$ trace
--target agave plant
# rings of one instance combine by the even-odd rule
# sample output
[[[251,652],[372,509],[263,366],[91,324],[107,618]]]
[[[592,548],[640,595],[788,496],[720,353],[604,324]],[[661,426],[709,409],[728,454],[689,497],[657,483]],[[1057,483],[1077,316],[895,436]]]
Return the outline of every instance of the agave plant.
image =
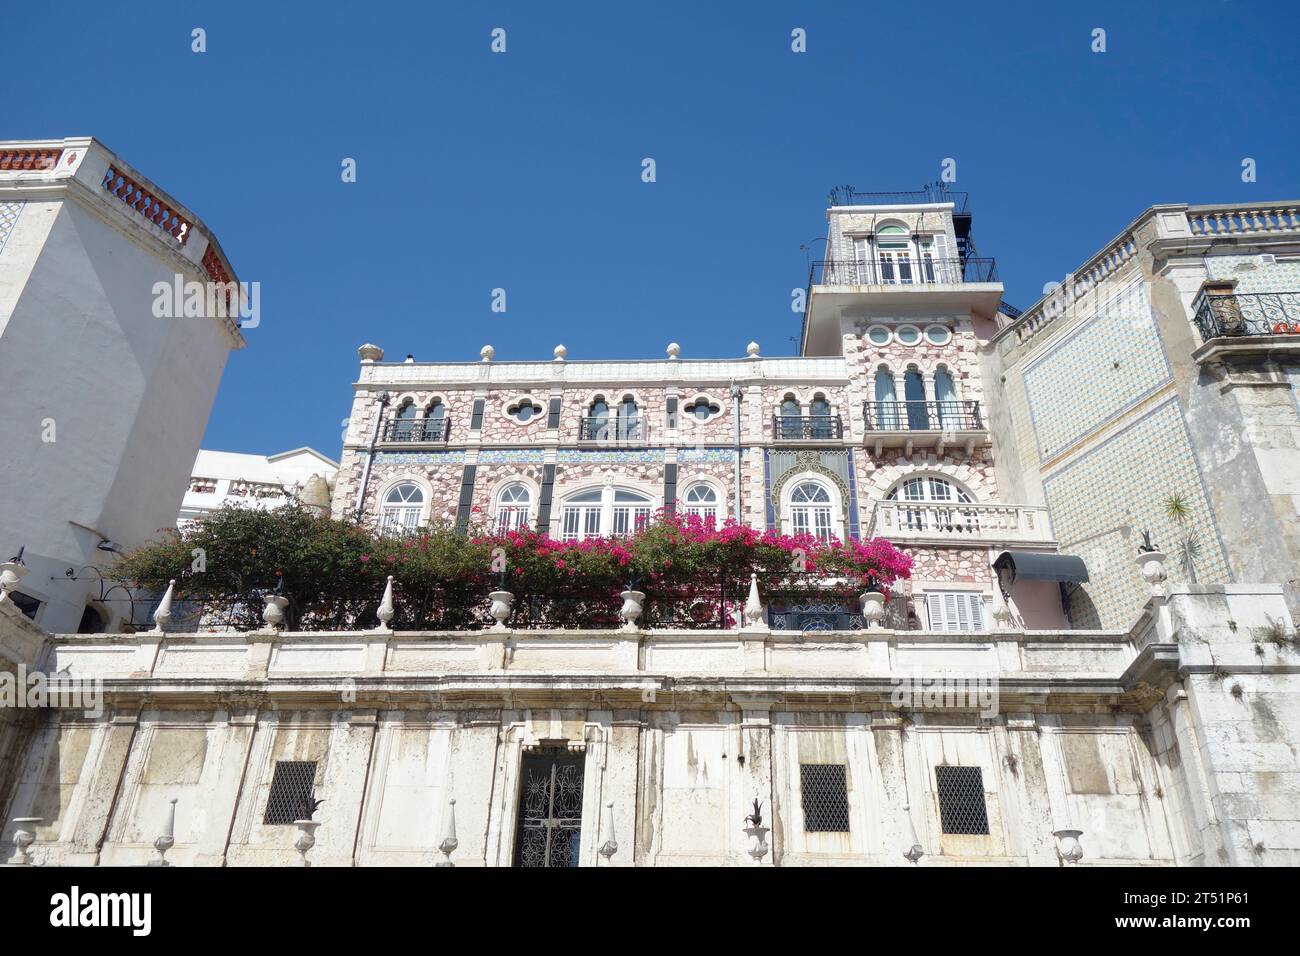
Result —
[[[1192,509],[1188,498],[1178,491],[1169,495],[1164,502],[1164,510],[1166,517],[1173,521],[1179,531],[1180,537],[1177,544],[1177,552],[1184,572],[1189,582],[1195,584],[1197,580],[1195,565],[1196,558],[1200,555],[1200,543],[1196,531],[1187,528],[1192,516]]]

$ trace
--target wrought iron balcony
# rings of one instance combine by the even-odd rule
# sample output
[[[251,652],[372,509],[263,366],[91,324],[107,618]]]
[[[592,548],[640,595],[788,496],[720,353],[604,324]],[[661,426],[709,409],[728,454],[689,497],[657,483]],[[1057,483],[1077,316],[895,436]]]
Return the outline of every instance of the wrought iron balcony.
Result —
[[[981,431],[986,429],[982,416],[979,402],[975,400],[951,401],[900,401],[864,402],[865,427],[868,432],[932,431]]]
[[[978,543],[1050,543],[1053,539],[1048,509],[1040,506],[894,500],[875,501],[866,535],[900,541],[921,539],[944,541],[966,541]]]
[[[430,419],[389,419],[384,424],[381,440],[387,442],[412,442],[416,443],[447,442],[451,425],[450,417]]]
[[[640,416],[626,417],[598,417],[588,416],[579,419],[579,441],[627,442],[645,439],[645,435]]]
[[[773,437],[778,440],[831,440],[843,438],[843,425],[839,415],[779,416],[773,416]]]
[[[1195,315],[1195,322],[1204,341],[1224,337],[1288,335],[1300,335],[1300,291],[1253,293],[1204,294],[1199,297]]]
[[[996,260],[989,258],[905,258],[877,257],[872,259],[843,261],[827,260],[813,262],[810,272],[809,284],[827,286],[854,286],[877,285],[889,286],[932,285],[951,285],[967,283],[998,283]]]

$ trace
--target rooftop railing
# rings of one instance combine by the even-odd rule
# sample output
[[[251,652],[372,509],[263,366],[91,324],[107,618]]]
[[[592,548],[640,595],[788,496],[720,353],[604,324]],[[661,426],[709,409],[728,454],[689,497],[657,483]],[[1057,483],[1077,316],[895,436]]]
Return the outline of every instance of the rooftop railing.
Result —
[[[851,186],[839,186],[831,190],[828,198],[830,206],[884,206],[944,203],[950,202],[954,204],[954,213],[959,215],[969,212],[969,196],[967,192],[948,191],[941,183],[928,185],[919,190],[909,191],[859,192]]]

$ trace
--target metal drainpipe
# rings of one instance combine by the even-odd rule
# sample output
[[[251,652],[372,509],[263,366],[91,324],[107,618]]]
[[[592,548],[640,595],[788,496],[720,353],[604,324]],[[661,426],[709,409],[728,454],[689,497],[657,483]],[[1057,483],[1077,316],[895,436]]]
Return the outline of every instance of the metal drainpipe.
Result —
[[[355,508],[355,517],[360,518],[364,505],[364,497],[368,484],[368,480],[379,433],[383,420],[383,411],[390,399],[389,393],[385,391],[378,397],[379,411],[368,449]]]
[[[735,435],[735,517],[738,523],[743,523],[741,519],[742,511],[741,491],[742,483],[741,474],[742,460],[741,437],[741,407],[743,390],[733,382],[731,386],[731,395],[734,407]]]

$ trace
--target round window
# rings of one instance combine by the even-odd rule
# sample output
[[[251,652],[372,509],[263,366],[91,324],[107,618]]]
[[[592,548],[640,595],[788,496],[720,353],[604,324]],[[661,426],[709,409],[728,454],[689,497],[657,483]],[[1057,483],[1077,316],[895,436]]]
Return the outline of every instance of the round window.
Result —
[[[905,325],[899,327],[896,332],[896,337],[899,343],[905,345],[909,346],[918,344],[921,340],[921,335],[920,331],[916,326]]]
[[[937,345],[943,345],[948,343],[952,338],[952,333],[948,327],[940,325],[933,325],[926,328],[926,337],[930,343]]]
[[[891,336],[890,329],[884,326],[878,325],[868,329],[867,334],[868,340],[873,344],[880,346],[886,345],[890,342]]]

